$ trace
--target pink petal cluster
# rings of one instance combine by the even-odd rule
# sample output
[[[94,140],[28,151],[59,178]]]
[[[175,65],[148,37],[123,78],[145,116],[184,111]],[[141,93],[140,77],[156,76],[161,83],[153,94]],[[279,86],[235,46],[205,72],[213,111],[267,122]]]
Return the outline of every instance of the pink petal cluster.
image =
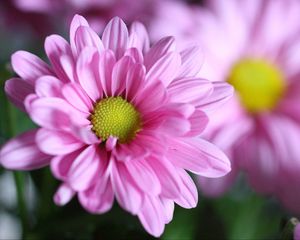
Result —
[[[299,66],[300,60],[299,56],[300,44],[300,2],[295,0],[262,1],[258,0],[247,0],[243,1],[233,0],[224,1],[220,0],[207,1],[206,8],[189,8],[181,5],[181,11],[174,9],[174,19],[182,19],[178,25],[187,27],[169,30],[167,26],[171,25],[171,20],[162,15],[157,21],[166,28],[157,29],[156,36],[163,34],[173,34],[183,42],[198,42],[205,50],[205,62],[202,69],[204,76],[215,81],[226,81],[233,65],[242,58],[254,58],[265,59],[275,64],[283,74],[287,86],[287,90],[275,109],[254,116],[248,113],[240,103],[237,94],[224,108],[223,112],[218,112],[213,119],[215,123],[211,124],[210,131],[206,131],[206,137],[224,150],[232,161],[232,172],[223,178],[215,179],[200,178],[200,184],[204,192],[211,196],[218,196],[226,191],[232,184],[241,171],[245,172],[252,186],[259,192],[277,196],[288,209],[300,213],[300,191],[299,187],[300,179],[299,175],[300,167],[300,149],[298,145],[300,138],[300,117],[299,113],[300,89],[300,70]]]
[[[12,102],[28,113],[31,118],[40,128],[25,133],[9,141],[0,151],[0,161],[3,166],[10,169],[28,170],[50,165],[53,175],[63,182],[54,196],[54,201],[59,205],[65,205],[76,194],[82,206],[91,213],[103,213],[111,209],[115,197],[120,206],[139,218],[146,230],[155,237],[161,235],[165,224],[171,221],[175,203],[185,208],[195,207],[197,203],[197,190],[190,176],[185,170],[207,177],[221,177],[230,171],[230,163],[226,156],[215,146],[197,136],[206,128],[209,119],[204,110],[217,107],[231,97],[233,90],[231,86],[223,82],[212,82],[199,77],[202,53],[198,47],[190,47],[178,53],[173,37],[164,37],[150,48],[148,35],[143,25],[137,22],[133,23],[129,31],[123,21],[118,18],[112,19],[105,29],[101,39],[92,29],[83,17],[76,15],[73,19],[70,29],[70,44],[58,35],[50,35],[45,42],[45,51],[50,61],[49,65],[33,54],[23,51],[16,52],[12,57],[12,67],[19,77],[6,81],[5,90]],[[96,103],[104,98],[120,96],[134,106],[141,115],[142,127],[133,140],[127,143],[120,143],[115,136],[111,136],[105,141],[101,141],[91,129],[92,125],[90,118]]]

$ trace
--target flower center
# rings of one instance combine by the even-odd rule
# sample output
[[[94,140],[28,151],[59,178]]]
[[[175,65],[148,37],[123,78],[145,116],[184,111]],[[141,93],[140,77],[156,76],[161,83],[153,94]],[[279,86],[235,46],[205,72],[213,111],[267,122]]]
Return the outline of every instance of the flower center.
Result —
[[[247,110],[252,113],[257,113],[265,111],[271,110],[276,107],[278,102],[284,94],[286,88],[283,75],[279,69],[274,65],[263,60],[259,59],[244,59],[235,64],[231,72],[229,77],[228,82],[234,86],[240,97],[240,101]]]
[[[141,128],[141,121],[139,112],[135,109],[133,105],[129,103],[121,97],[110,97],[101,100],[95,105],[93,114],[91,116],[92,129],[99,138],[104,141],[108,139],[110,135],[111,136],[117,137],[120,142],[125,143],[130,142],[134,138],[136,134]]]

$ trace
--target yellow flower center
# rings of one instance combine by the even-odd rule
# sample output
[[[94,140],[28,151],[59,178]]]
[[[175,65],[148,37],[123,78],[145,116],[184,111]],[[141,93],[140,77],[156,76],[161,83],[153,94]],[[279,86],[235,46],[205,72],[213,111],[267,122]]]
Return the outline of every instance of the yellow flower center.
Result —
[[[141,128],[141,120],[139,112],[135,109],[133,105],[129,103],[121,97],[111,97],[100,100],[95,106],[93,114],[91,116],[92,129],[99,138],[103,141],[107,140],[111,136],[117,137],[120,143],[125,143],[130,142],[134,138],[136,134]]]
[[[249,112],[254,113],[258,113],[271,110],[275,108],[278,102],[284,94],[286,88],[283,75],[279,69],[274,65],[264,60],[258,59],[244,59],[235,64],[231,71],[228,82],[234,86],[236,90],[239,95],[241,103]]]

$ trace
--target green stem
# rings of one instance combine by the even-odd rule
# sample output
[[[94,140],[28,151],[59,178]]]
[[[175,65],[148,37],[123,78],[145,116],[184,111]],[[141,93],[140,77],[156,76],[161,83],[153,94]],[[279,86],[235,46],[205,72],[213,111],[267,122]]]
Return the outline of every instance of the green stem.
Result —
[[[26,239],[26,237],[28,230],[28,213],[25,198],[24,192],[25,190],[25,173],[16,171],[14,171],[13,174],[16,188],[16,192],[18,205],[18,210],[20,215],[22,226],[22,239]],[[6,100],[7,106],[7,119],[9,131],[9,136],[12,137],[17,134],[16,133],[15,129],[16,123],[15,113],[11,104],[7,101]]]

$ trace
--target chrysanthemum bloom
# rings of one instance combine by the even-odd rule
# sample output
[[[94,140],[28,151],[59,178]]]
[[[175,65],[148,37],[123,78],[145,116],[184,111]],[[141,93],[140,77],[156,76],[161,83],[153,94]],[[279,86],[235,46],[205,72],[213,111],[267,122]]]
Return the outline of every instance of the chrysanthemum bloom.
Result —
[[[232,87],[226,83],[213,83],[198,77],[201,63],[197,61],[202,52],[196,47],[191,47],[181,52],[176,51],[173,37],[163,38],[150,48],[147,33],[143,25],[137,22],[132,25],[129,33],[124,23],[119,18],[115,18],[107,25],[101,40],[89,26],[84,18],[76,15],[72,22],[70,32],[70,45],[58,35],[49,36],[45,42],[45,49],[51,64],[50,66],[37,57],[27,52],[19,51],[12,56],[12,67],[20,77],[11,79],[6,82],[5,89],[11,100],[22,109],[26,110],[34,122],[41,127],[23,134],[8,142],[0,151],[0,162],[5,168],[26,170],[39,168],[50,164],[53,175],[63,182],[53,198],[58,205],[65,205],[76,193],[82,206],[91,213],[104,213],[110,209],[115,198],[121,207],[138,216],[145,229],[154,236],[160,236],[165,226],[172,218],[174,203],[186,208],[196,207],[197,201],[197,191],[193,182],[185,169],[200,175],[210,177],[221,177],[230,170],[230,163],[226,156],[213,145],[197,137],[205,128],[209,120],[203,109],[217,107],[232,95]]]
[[[181,36],[187,36],[186,41],[197,41],[202,44],[205,51],[205,62],[202,69],[204,76],[211,80],[226,81],[232,84],[236,90],[236,94],[228,104],[223,107],[224,112],[218,112],[218,116],[214,116],[215,123],[210,125],[210,130],[206,132],[206,136],[228,154],[232,160],[232,172],[224,178],[214,179],[200,178],[200,183],[205,193],[212,196],[217,196],[225,192],[235,179],[240,170],[245,172],[252,186],[261,193],[274,194],[289,208],[300,213],[300,179],[299,175],[300,167],[300,121],[299,109],[300,95],[300,24],[300,2],[295,0],[281,0],[275,1],[247,0],[243,1],[233,0],[224,1],[220,0],[207,1],[207,8],[191,9],[186,8],[180,14],[186,13],[192,23],[190,28],[183,31],[171,32]],[[187,17],[177,15],[177,19],[187,19]],[[166,23],[171,24],[166,19]]]

